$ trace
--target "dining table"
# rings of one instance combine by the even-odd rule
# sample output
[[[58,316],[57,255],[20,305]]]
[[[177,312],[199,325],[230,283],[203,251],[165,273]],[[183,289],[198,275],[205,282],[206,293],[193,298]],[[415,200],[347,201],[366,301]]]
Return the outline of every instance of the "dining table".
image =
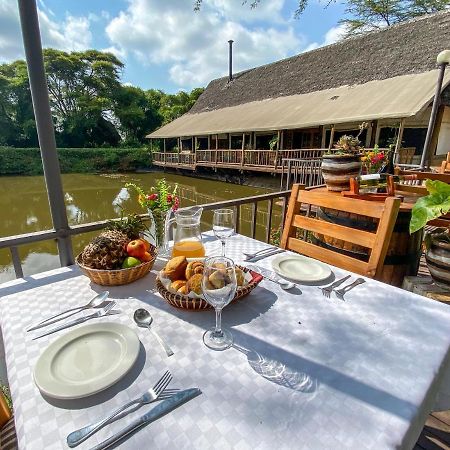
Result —
[[[120,444],[120,449],[357,449],[412,449],[431,410],[450,409],[450,308],[446,305],[368,278],[340,299],[333,292],[328,299],[319,288],[350,274],[349,283],[361,276],[331,266],[331,277],[320,282],[298,282],[293,289],[286,290],[266,278],[247,296],[227,305],[222,312],[222,325],[231,331],[234,341],[232,347],[224,351],[213,351],[203,344],[202,335],[215,324],[214,309],[195,311],[176,308],[167,303],[156,290],[155,278],[166,262],[159,258],[148,275],[130,284],[119,286],[94,285],[75,264],[0,284],[0,319],[19,450],[67,449],[67,434],[107,415],[114,409],[143,394],[169,369],[173,376],[170,387],[176,389],[199,388],[202,393],[134,434]],[[139,355],[131,370],[116,384],[92,396],[73,400],[59,400],[41,394],[34,381],[33,372],[36,362],[47,346],[69,330],[62,331],[33,341],[34,333],[25,331],[30,325],[62,310],[87,303],[92,296],[105,290],[109,290],[109,298],[116,301],[120,314],[99,318],[94,321],[120,323],[133,329],[140,341]],[[94,447],[152,408],[156,404],[143,406],[110,423],[77,447],[84,450]],[[245,267],[244,255],[265,248],[267,244],[236,233],[226,241],[226,255]],[[153,334],[133,322],[133,312],[139,308],[148,309],[154,318],[153,327],[171,347],[175,355],[168,357]],[[207,256],[220,255],[221,245],[210,231],[202,234]],[[254,262],[260,268],[271,269],[275,255]]]

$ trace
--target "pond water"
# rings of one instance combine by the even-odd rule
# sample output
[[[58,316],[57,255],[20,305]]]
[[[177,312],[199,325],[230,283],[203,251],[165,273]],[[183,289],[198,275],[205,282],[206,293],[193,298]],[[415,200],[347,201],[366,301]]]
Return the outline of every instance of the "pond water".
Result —
[[[139,207],[135,194],[124,189],[125,182],[133,182],[143,186],[146,190],[155,185],[156,180],[164,176],[171,185],[178,183],[181,206],[207,203],[261,194],[272,191],[270,188],[257,188],[216,181],[170,174],[152,173],[142,174],[112,174],[107,175],[69,174],[62,175],[67,214],[71,225],[96,221],[120,216],[121,208],[126,212],[145,212]],[[41,230],[51,229],[52,225],[44,179],[42,176],[30,177],[9,177],[1,176],[0,181],[0,237],[23,234]],[[24,273],[28,275],[59,267],[59,262],[55,240],[42,242],[19,247]],[[0,253],[0,283],[15,278],[9,249],[2,249]],[[257,237],[264,237],[267,209],[267,202],[261,202],[257,223]],[[251,219],[251,206],[244,206],[241,210],[241,233],[249,234]],[[88,242],[97,232],[73,237],[74,255],[78,254]],[[202,220],[204,229],[211,228],[211,213],[204,213]],[[280,208],[275,205],[273,226],[279,222]]]

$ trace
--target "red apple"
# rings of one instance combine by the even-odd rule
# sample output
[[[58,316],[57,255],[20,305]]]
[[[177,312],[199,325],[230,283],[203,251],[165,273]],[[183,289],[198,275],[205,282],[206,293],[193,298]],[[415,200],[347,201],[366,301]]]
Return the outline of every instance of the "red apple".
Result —
[[[139,241],[140,239],[143,243],[144,242],[146,250],[146,252],[149,252],[150,248],[150,244],[147,240],[143,238],[139,238]]]
[[[144,242],[139,239],[131,241],[130,241],[127,246],[126,250],[129,256],[132,256],[138,259],[142,258],[146,252],[146,247]]]

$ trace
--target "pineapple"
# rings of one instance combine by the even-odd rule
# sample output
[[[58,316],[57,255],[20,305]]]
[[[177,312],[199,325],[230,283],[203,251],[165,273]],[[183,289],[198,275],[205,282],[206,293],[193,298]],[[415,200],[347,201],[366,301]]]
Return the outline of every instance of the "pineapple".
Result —
[[[106,270],[120,268],[127,255],[126,250],[126,246],[130,239],[123,232],[112,230],[104,232],[92,240],[91,243],[86,246],[81,256],[82,263],[86,266],[92,268]]]
[[[120,219],[112,220],[108,222],[106,228],[112,231],[120,231],[128,236],[129,240],[138,239],[140,235],[140,233],[146,229],[146,227],[142,219],[138,215],[134,214],[129,214],[128,217],[123,218],[123,212],[122,210]]]

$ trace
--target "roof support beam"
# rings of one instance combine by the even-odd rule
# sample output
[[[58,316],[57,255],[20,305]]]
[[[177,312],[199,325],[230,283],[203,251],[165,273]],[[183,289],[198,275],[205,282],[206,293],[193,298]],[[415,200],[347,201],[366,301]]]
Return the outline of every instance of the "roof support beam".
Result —
[[[437,115],[440,103],[440,99],[446,66],[449,64],[449,61],[443,59],[441,63],[439,59],[441,55],[446,53],[450,54],[450,50],[445,50],[438,55],[439,71],[436,87],[435,96],[434,96],[431,114],[426,136],[420,166],[422,170],[430,165],[431,153],[431,142],[436,122]],[[448,58],[448,54],[444,56]]]
[[[403,117],[400,121],[395,148],[394,150],[393,161],[394,165],[396,164],[399,159],[399,151],[401,147],[404,129],[405,120]]]
[[[57,242],[59,256],[61,265],[66,266],[74,264],[74,260],[63,190],[53,124],[49,101],[48,87],[45,72],[37,10],[35,0],[18,0],[19,11],[31,93],[42,160],[45,180],[53,226],[58,235]]]

